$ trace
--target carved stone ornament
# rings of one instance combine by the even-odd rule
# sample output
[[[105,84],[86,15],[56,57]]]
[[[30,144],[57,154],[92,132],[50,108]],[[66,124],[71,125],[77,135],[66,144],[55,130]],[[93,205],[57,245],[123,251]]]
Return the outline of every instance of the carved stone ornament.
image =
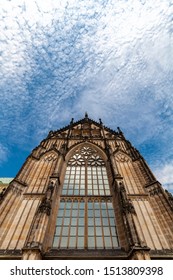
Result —
[[[51,153],[47,155],[44,159],[44,161],[48,161],[47,162],[51,161],[55,161],[57,157],[54,153]]]
[[[172,201],[173,203],[173,195],[171,193],[166,190],[165,191],[168,197],[168,199]]]
[[[130,201],[128,201],[124,203],[123,206],[123,212],[126,213],[130,213],[135,214],[135,210],[134,207]]]
[[[98,154],[96,150],[86,145],[86,146],[83,147],[76,150],[75,154],[71,157],[68,163],[68,165],[74,166],[77,165],[85,165],[86,160],[87,162],[87,164],[91,166],[104,166],[105,164],[105,163],[101,157]]]
[[[129,160],[129,156],[128,158],[125,154],[121,153],[118,153],[116,157],[116,161],[124,162],[128,162]]]
[[[42,201],[40,206],[39,207],[38,212],[41,213],[45,213],[49,216],[50,216],[51,210],[51,201],[45,197]]]
[[[47,191],[50,191],[51,192],[51,196],[52,196],[54,189],[54,183],[52,182],[51,181],[48,187]]]
[[[149,190],[150,195],[152,196],[160,194],[162,192],[160,188],[161,187],[156,186],[155,187],[151,187],[153,188]]]
[[[3,188],[2,192],[0,194],[0,202],[2,200],[6,190],[6,188]]]
[[[123,182],[120,182],[119,185],[120,185],[120,189],[121,201],[122,205],[123,213],[130,213],[135,214],[135,210],[133,205],[131,201],[127,197],[126,191],[124,186]]]

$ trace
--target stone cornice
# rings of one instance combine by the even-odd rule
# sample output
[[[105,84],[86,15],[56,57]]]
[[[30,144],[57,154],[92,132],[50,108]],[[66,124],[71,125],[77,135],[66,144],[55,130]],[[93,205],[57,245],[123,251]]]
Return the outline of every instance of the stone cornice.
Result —
[[[107,250],[98,249],[96,250],[97,249],[73,250],[75,249],[69,250],[52,249],[44,255],[44,259],[64,259],[62,258],[71,259],[69,258],[76,259],[119,259],[127,259],[127,254],[123,249],[119,248],[112,250],[107,249]]]

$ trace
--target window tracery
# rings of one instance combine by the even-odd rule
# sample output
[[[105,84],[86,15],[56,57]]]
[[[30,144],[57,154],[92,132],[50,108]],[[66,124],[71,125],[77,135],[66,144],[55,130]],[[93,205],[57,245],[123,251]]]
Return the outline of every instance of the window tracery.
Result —
[[[55,161],[57,158],[57,157],[54,153],[50,153],[44,157],[44,161],[48,161],[47,162],[51,161]]]
[[[126,162],[130,161],[129,157],[122,153],[119,153],[117,154],[115,160],[116,158],[116,161],[122,162]]]
[[[85,165],[86,162],[89,165],[93,165],[97,166],[105,165],[104,161],[103,160],[93,148],[92,150],[89,146],[85,146],[80,149],[77,149],[76,152],[71,158],[68,163],[68,165]]]

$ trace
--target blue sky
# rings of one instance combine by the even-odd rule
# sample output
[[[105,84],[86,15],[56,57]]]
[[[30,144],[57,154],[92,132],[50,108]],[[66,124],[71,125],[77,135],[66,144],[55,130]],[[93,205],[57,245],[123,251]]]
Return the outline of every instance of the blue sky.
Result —
[[[69,123],[72,117],[76,120],[83,118],[85,111],[96,121],[101,118],[105,125],[115,130],[119,125],[125,135],[142,154],[158,179],[169,191],[173,191],[173,57],[173,0],[86,0],[10,0],[2,0],[0,6],[0,97],[0,177],[14,177],[31,151],[48,134],[49,130],[56,130]]]

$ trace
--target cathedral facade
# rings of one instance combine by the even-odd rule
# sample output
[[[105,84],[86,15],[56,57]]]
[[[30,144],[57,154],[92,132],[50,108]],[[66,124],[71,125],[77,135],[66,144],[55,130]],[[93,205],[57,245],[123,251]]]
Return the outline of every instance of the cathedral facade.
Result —
[[[104,126],[101,120],[98,122],[91,120],[86,113],[84,118],[76,122],[72,119],[69,125],[56,131],[50,131],[47,137],[32,152],[26,160],[19,172],[6,189],[1,192],[0,199],[0,259],[21,259],[25,260],[44,259],[115,259],[119,260],[136,259],[142,260],[155,259],[173,259],[173,198],[171,194],[164,190],[153,174],[142,156],[124,136],[121,130],[114,131]]]

